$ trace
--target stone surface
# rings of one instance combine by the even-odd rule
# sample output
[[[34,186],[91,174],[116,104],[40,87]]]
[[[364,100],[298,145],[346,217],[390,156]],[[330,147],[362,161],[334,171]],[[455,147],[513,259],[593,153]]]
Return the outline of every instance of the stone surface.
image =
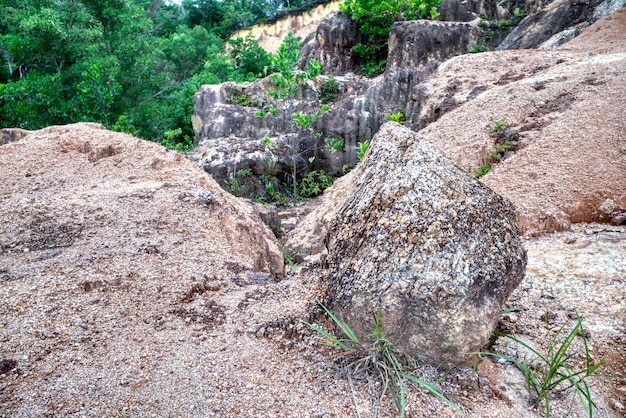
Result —
[[[626,11],[620,11],[595,23],[574,39],[554,51],[506,51],[464,55],[447,60],[413,92],[423,104],[418,114],[407,117],[406,126],[419,131],[467,172],[473,173],[490,158],[487,150],[495,147],[489,123],[506,117],[521,134],[521,148],[508,156],[504,166],[498,165],[483,180],[492,188],[515,202],[519,225],[523,233],[530,234],[568,229],[572,222],[609,221],[621,223],[620,213],[626,209],[624,176],[619,173],[626,172],[626,162],[624,158],[624,128],[620,114],[625,106],[624,99],[623,63],[620,53],[626,49]],[[288,237],[287,244],[302,249],[304,256],[323,248],[316,234],[326,235],[328,221],[341,204],[343,194],[333,189],[352,187],[346,182],[338,182],[325,194],[319,208],[312,212]],[[605,214],[600,207],[609,196],[615,203],[614,215]],[[610,164],[606,164],[607,152],[613,156]],[[535,168],[528,175],[528,167]],[[589,54],[598,55],[591,60]]]
[[[345,167],[356,163],[357,142],[369,141],[391,113],[402,112],[412,124],[411,118],[424,104],[420,95],[414,93],[417,86],[436,69],[439,63],[453,56],[465,53],[475,42],[480,31],[476,24],[426,21],[398,22],[391,30],[388,66],[384,75],[372,80],[350,74],[334,77],[340,86],[337,99],[329,104],[330,110],[308,129],[302,130],[293,125],[291,115],[296,112],[312,113],[321,107],[322,88],[330,77],[320,76],[299,87],[293,99],[276,101],[267,92],[274,88],[269,78],[258,80],[252,84],[243,86],[227,83],[217,86],[203,86],[194,97],[194,128],[196,132],[196,148],[188,154],[223,185],[241,169],[249,168],[257,175],[268,174],[264,162],[277,157],[274,174],[283,180],[290,178],[290,168],[295,158],[299,175],[303,176],[310,170],[322,169],[329,175],[340,174]],[[325,137],[343,140],[343,149],[333,153],[324,144]],[[255,112],[274,107],[279,110],[276,116],[258,117]],[[264,145],[262,139],[267,135],[278,147],[270,152]],[[237,105],[245,96],[248,106]],[[333,49],[329,56],[341,53]],[[314,157],[314,164],[307,164],[308,160]]]
[[[626,170],[626,133],[623,121],[623,110],[626,106],[625,51],[626,9],[595,23],[574,39],[555,51],[520,51],[512,55],[513,51],[487,53],[469,56],[463,66],[464,72],[457,71],[465,57],[440,69],[452,72],[446,77],[461,88],[464,76],[476,83],[486,90],[420,131],[422,135],[438,146],[461,167],[471,173],[490,160],[488,150],[496,148],[489,123],[503,118],[507,119],[511,128],[519,132],[518,149],[496,164],[482,180],[491,188],[510,199],[516,207],[520,228],[525,234],[568,229],[573,222],[608,222],[611,218],[599,209],[606,199],[612,199],[622,211],[626,208],[626,180],[623,175]],[[495,83],[480,74],[485,72],[493,75],[502,74]],[[510,68],[506,73],[494,70],[499,60],[501,69]],[[513,65],[505,68],[506,61]]]
[[[498,48],[498,50],[535,48],[547,41],[554,35],[575,25],[586,22],[592,18],[595,9],[603,0],[553,0],[536,12],[529,15],[521,21],[519,25],[502,41]]]
[[[434,147],[411,131],[395,123],[387,123],[377,134],[366,157],[354,192],[337,212],[330,227],[326,241],[330,274],[330,306],[361,338],[373,331],[372,316],[380,307],[385,330],[393,334],[397,347],[404,352],[436,364],[447,363],[461,364],[469,360],[469,353],[479,350],[488,340],[502,311],[505,300],[523,278],[526,259],[510,203],[458,168]]]
[[[497,0],[442,0],[439,9],[440,15],[438,20],[446,21],[469,22],[482,16],[492,20],[497,20],[507,17],[508,13],[505,9],[499,6]]]
[[[5,128],[0,130],[0,145],[9,144],[7,143],[18,141],[30,133],[31,131],[26,130],[18,128]]]
[[[0,228],[0,254],[4,258],[27,252],[41,255],[54,254],[47,263],[63,270],[77,263],[81,265],[81,271],[98,271],[100,263],[91,258],[83,259],[80,254],[98,253],[100,257],[111,256],[118,268],[108,270],[101,280],[114,280],[115,275],[144,275],[136,272],[147,258],[158,257],[164,265],[180,263],[179,257],[184,254],[189,263],[188,269],[201,276],[204,265],[221,265],[225,270],[227,265],[243,274],[250,271],[281,277],[284,269],[281,252],[270,229],[263,224],[253,210],[222,190],[209,176],[180,154],[167,150],[156,144],[106,130],[95,124],[78,124],[50,128],[33,132],[19,141],[2,146],[0,157],[0,211],[3,222]],[[38,260],[31,260],[24,268],[38,266]],[[194,223],[184,222],[189,218],[195,219]]]
[[[351,50],[355,45],[363,41],[363,36],[360,32],[357,23],[344,15],[342,12],[337,13],[322,21],[317,28],[316,32],[310,35],[304,40],[301,51],[298,65],[300,69],[305,69],[307,64],[312,57],[323,65],[326,74],[344,75],[347,73],[354,72],[358,67],[356,54]]]

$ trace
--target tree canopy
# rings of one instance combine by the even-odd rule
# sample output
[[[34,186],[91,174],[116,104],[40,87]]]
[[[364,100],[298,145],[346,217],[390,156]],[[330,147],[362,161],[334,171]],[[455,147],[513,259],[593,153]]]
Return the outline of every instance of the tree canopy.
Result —
[[[225,50],[225,42],[233,32],[262,19],[271,18],[290,9],[319,2],[314,0],[184,0],[180,5],[160,0],[0,0],[0,127],[19,127],[27,129],[38,129],[49,125],[86,121],[99,122],[112,129],[123,131],[179,149],[190,148],[193,136],[190,119],[193,108],[192,97],[201,85],[229,81],[250,81],[272,70],[273,62],[268,54],[251,38],[233,40],[231,49]]]

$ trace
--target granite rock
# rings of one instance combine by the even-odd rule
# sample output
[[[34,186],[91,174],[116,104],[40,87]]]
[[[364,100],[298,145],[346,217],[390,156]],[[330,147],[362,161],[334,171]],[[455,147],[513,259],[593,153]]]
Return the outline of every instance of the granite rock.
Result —
[[[413,132],[395,123],[386,123],[378,132],[366,157],[354,193],[348,197],[334,218],[326,238],[330,279],[329,298],[331,309],[359,335],[364,336],[373,331],[372,315],[381,309],[382,322],[386,332],[392,333],[398,349],[407,354],[435,364],[445,363],[464,364],[471,360],[469,353],[477,351],[487,342],[501,314],[505,300],[524,277],[526,258],[510,202],[497,194],[459,168],[436,148]]]

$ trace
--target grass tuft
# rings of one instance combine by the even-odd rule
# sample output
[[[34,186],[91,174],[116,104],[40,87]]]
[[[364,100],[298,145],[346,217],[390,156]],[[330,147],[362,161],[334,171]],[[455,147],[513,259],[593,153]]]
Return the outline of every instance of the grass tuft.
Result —
[[[378,387],[380,392],[378,398],[387,393],[391,396],[400,413],[401,418],[405,417],[406,401],[406,386],[407,382],[415,384],[429,391],[465,417],[466,415],[461,408],[449,399],[434,385],[410,373],[414,368],[414,360],[408,358],[398,351],[391,339],[391,334],[384,333],[381,320],[381,308],[373,317],[373,331],[365,337],[363,341],[358,338],[351,328],[324,305],[320,304],[322,308],[331,319],[340,332],[340,336],[336,336],[313,324],[304,323],[309,327],[326,338],[325,344],[337,350],[334,359],[340,370],[350,383],[352,388],[352,379],[364,379],[370,382],[377,382],[370,387]]]
[[[546,418],[551,417],[550,396],[560,395],[573,388],[588,416],[592,418],[594,408],[597,408],[593,400],[587,380],[594,377],[610,377],[594,374],[604,363],[604,356],[595,364],[589,352],[586,334],[582,326],[583,319],[576,312],[576,323],[569,333],[560,341],[560,337],[564,332],[565,324],[553,332],[547,323],[548,341],[546,352],[542,353],[528,344],[511,335],[496,332],[496,335],[504,337],[525,348],[531,354],[531,358],[524,357],[523,359],[502,354],[487,352],[477,353],[503,359],[512,363],[524,373],[526,386],[529,393],[532,405],[536,407],[542,403],[544,404]],[[572,363],[581,355],[574,351],[572,345],[578,335],[582,339],[584,367],[576,370]]]

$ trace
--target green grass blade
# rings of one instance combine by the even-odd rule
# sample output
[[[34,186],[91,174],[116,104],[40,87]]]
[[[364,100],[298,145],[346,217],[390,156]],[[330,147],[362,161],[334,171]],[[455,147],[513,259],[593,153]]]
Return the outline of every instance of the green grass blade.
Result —
[[[354,347],[350,346],[340,339],[332,335],[316,325],[307,323],[308,322],[302,322],[310,328],[319,333],[331,341],[329,345],[336,348],[353,351]]]
[[[332,313],[327,307],[320,303],[320,305],[326,313],[330,316],[333,321],[349,339],[351,341],[357,345],[359,341],[355,334],[348,325],[339,320],[337,316]]]
[[[462,416],[467,418],[467,416],[461,408],[456,404],[449,399],[439,391],[436,387],[429,383],[425,381],[407,373],[404,373],[403,376],[407,379],[417,384],[430,392],[444,401],[447,405],[451,407],[462,415]]]

